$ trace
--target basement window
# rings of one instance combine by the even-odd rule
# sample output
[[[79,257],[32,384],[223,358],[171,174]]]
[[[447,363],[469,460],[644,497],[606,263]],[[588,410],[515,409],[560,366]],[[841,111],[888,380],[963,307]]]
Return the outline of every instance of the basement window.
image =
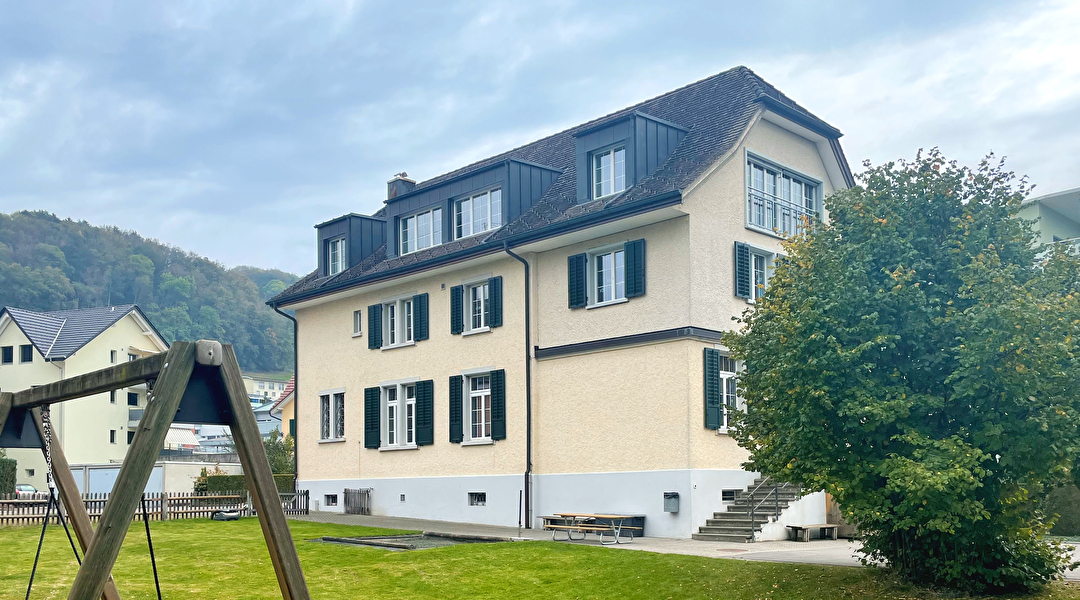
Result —
[[[486,506],[486,492],[468,492],[468,502],[469,506]]]
[[[324,497],[324,506],[338,506],[338,494],[325,494]]]
[[[726,489],[721,491],[721,498],[722,502],[735,502],[736,498],[736,494],[737,490],[733,489]]]

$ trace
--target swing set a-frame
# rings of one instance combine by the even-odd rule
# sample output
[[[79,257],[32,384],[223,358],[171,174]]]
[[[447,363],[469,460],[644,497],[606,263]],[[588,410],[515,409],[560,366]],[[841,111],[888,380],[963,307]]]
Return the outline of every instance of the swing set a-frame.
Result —
[[[54,483],[84,555],[67,600],[119,600],[120,596],[110,574],[172,422],[226,425],[230,427],[254,507],[257,513],[284,600],[310,600],[304,577],[233,349],[216,341],[203,340],[196,342],[175,342],[167,352],[19,392],[0,392],[0,447],[41,448],[49,460]],[[61,448],[49,432],[48,406],[58,403],[127,387],[145,382],[149,389],[147,405],[95,531]]]

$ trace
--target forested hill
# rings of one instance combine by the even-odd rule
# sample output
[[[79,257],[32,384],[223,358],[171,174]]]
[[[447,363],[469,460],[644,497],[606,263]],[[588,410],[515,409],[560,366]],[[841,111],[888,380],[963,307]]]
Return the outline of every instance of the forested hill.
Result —
[[[234,345],[242,369],[256,371],[292,370],[292,324],[263,303],[298,278],[285,272],[245,266],[229,269],[208,259],[116,227],[96,227],[84,221],[63,220],[45,211],[23,211],[8,215],[0,213],[0,306],[11,306],[40,311],[137,303],[167,340],[217,339]]]

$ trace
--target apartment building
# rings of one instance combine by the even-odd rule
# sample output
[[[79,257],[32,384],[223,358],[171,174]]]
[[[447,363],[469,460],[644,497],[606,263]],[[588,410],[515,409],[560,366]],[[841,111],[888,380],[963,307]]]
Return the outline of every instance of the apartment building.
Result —
[[[419,183],[400,173],[388,182],[384,206],[372,215],[349,213],[316,225],[317,268],[268,303],[296,312],[299,367],[294,401],[299,483],[324,510],[342,510],[344,489],[370,488],[375,514],[494,524],[540,526],[540,517],[557,512],[615,512],[646,515],[646,536],[689,537],[738,490],[745,490],[759,475],[741,467],[748,455],[728,436],[727,415],[741,407],[733,380],[738,367],[721,343],[721,336],[765,288],[781,239],[824,217],[823,197],[853,182],[838,140],[841,134],[743,66]],[[793,503],[783,517],[790,522],[825,522],[825,500],[819,492]]]
[[[135,304],[48,312],[39,312],[10,307],[0,308],[0,390],[16,391],[83,374],[167,350],[169,345]],[[51,411],[51,420],[68,462],[73,465],[118,462],[124,458],[146,403],[146,386],[140,385],[58,404]],[[17,482],[30,484],[42,491],[46,486],[46,464],[39,449],[7,449],[8,456],[18,461]]]
[[[244,384],[249,397],[254,404],[259,404],[269,402],[275,402],[283,395],[289,378],[272,377],[263,375],[243,375]]]
[[[1029,198],[1024,202],[1024,206],[1018,216],[1027,219],[1036,220],[1037,243],[1065,243],[1080,247],[1080,188],[1072,189]]]

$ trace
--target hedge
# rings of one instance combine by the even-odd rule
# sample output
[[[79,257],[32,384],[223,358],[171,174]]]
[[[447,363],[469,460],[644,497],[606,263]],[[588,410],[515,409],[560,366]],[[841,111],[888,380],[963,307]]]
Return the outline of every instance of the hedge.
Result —
[[[17,472],[17,463],[14,459],[0,458],[0,494],[11,494],[15,493],[16,478]]]
[[[1051,535],[1070,536],[1080,536],[1080,490],[1074,484],[1052,490],[1046,500],[1044,507],[1045,513],[1051,516],[1055,514],[1059,515],[1051,531]]]
[[[207,487],[206,491],[210,493],[233,492],[247,489],[244,475],[208,475],[206,478]],[[292,474],[275,474],[274,477],[278,491],[284,493],[290,493],[294,491]]]

